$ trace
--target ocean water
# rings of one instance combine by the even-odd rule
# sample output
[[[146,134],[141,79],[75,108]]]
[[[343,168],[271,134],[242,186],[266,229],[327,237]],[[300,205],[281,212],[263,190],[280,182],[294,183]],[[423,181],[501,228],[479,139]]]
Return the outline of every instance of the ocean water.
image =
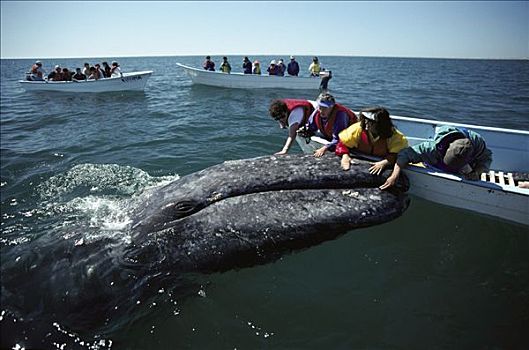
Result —
[[[133,211],[141,206],[148,192],[178,178],[226,160],[269,155],[281,149],[286,135],[266,113],[272,98],[316,98],[316,91],[242,90],[194,86],[175,62],[199,67],[203,57],[119,58],[123,71],[154,70],[144,92],[96,94],[28,93],[17,85],[33,60],[1,60],[1,229],[0,244],[1,274],[0,347],[123,349],[360,349],[528,349],[529,341],[529,231],[527,227],[414,198],[404,216],[387,224],[351,231],[337,239],[283,257],[273,263],[215,274],[157,275],[120,289],[100,285],[106,266],[123,266],[118,275],[132,273],[126,264],[116,264],[117,254],[130,240],[128,229]],[[354,109],[375,105],[385,106],[392,114],[490,126],[529,130],[529,61],[338,57],[319,57],[324,67],[334,72],[328,88],[338,101]],[[112,309],[99,309],[100,300],[86,297],[99,288],[117,301]],[[55,64],[75,68],[87,59],[42,59],[48,73]],[[243,69],[241,56],[230,56],[233,70]],[[306,71],[312,57],[298,57],[302,71]],[[266,62],[279,57],[249,57]],[[114,58],[88,59],[91,64]],[[93,309],[74,301],[85,300]],[[291,152],[301,152],[296,145]]]

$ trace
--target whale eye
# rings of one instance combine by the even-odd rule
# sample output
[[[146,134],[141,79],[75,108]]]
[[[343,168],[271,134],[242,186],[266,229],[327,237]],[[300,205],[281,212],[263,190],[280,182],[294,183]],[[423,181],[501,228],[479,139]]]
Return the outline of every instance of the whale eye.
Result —
[[[199,209],[197,203],[190,201],[180,201],[175,203],[171,203],[165,206],[162,210],[164,216],[174,219],[178,219],[190,215],[195,212]]]

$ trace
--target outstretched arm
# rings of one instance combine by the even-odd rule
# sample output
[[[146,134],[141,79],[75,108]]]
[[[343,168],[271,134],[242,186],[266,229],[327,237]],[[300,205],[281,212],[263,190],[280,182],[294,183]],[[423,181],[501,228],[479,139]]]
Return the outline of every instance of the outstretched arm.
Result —
[[[384,184],[379,187],[382,190],[384,190],[391,187],[395,185],[396,181],[397,181],[401,171],[401,165],[400,167],[398,163],[395,163],[394,168],[391,175],[387,178]]]
[[[420,145],[416,145],[418,146],[404,148],[399,152],[391,174],[386,180],[384,184],[379,187],[382,190],[387,189],[395,185],[402,169],[407,167],[408,163],[417,163],[422,161],[420,150]]]
[[[297,130],[299,126],[299,123],[293,123],[289,128],[289,134],[281,151],[280,151],[274,154],[277,155],[282,155],[287,154],[293,142],[296,138],[297,134]]]

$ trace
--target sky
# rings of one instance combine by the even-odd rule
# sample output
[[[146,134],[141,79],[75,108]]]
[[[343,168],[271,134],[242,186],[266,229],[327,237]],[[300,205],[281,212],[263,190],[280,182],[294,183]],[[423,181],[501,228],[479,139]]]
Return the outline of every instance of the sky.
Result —
[[[174,1],[147,2],[139,1],[35,1],[1,1],[1,58],[46,58],[211,55],[291,55],[468,58],[506,59],[529,59],[529,1],[450,1],[446,2],[426,1],[376,1],[372,2],[354,1],[281,1],[231,1]]]

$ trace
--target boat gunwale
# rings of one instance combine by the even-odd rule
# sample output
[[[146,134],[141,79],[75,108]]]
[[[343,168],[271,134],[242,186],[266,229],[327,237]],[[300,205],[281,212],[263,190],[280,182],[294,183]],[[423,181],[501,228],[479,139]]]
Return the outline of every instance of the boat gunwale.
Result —
[[[457,175],[442,172],[435,168],[425,167],[409,164],[409,166],[403,169],[404,173],[410,171],[465,184],[471,186],[506,192],[519,195],[525,196],[529,195],[529,190],[506,184],[492,183],[488,181],[479,180],[475,181],[467,180]],[[495,127],[482,126],[462,123],[457,123],[410,117],[394,116],[392,114],[391,119],[430,125],[435,128],[440,125],[447,125],[463,127],[478,130],[483,130],[496,132],[506,134],[513,134],[529,136],[529,131],[525,130],[519,130]],[[311,141],[324,145],[331,143],[320,136],[315,135],[310,138]],[[366,155],[358,154],[359,158],[369,159],[375,161],[383,158]],[[299,142],[305,142],[297,138],[295,139]],[[359,112],[353,111],[357,114]]]

